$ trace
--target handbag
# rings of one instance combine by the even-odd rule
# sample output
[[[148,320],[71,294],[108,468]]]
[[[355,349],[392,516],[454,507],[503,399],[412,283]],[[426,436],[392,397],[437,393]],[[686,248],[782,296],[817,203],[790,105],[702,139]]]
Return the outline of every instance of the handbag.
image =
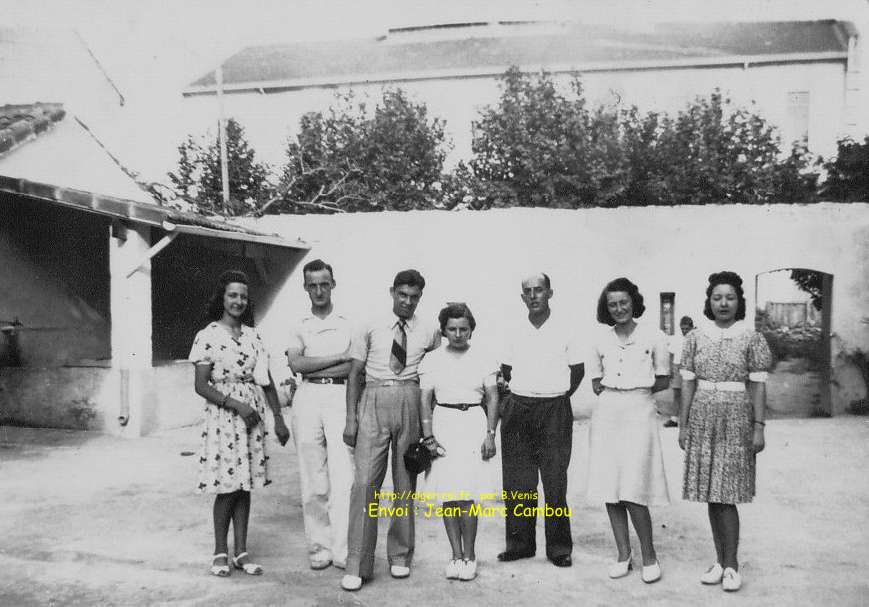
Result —
[[[425,446],[421,438],[420,441],[410,444],[403,457],[406,469],[413,474],[418,474],[428,470],[431,466],[432,457],[428,447]]]

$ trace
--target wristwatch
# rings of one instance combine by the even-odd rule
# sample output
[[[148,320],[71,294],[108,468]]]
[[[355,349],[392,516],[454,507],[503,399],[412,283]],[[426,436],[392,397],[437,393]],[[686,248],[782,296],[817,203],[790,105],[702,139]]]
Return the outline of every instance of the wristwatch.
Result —
[[[496,434],[496,430],[491,429],[487,429],[487,435],[495,436]]]

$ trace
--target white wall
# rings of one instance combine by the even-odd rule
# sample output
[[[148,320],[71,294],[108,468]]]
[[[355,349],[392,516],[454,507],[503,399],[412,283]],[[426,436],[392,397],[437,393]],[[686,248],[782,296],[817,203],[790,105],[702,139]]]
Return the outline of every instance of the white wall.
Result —
[[[422,272],[428,283],[418,312],[433,319],[445,301],[466,301],[477,316],[478,328],[474,338],[482,347],[497,349],[505,327],[526,312],[519,298],[521,278],[532,271],[548,272],[556,294],[551,306],[560,314],[568,314],[587,330],[595,325],[596,300],[606,281],[625,275],[638,284],[646,298],[648,319],[656,323],[660,312],[659,292],[676,292],[675,314],[701,318],[707,277],[712,272],[730,268],[744,278],[750,322],[753,318],[756,273],[797,266],[834,274],[833,323],[836,373],[844,373],[845,361],[836,355],[842,349],[869,348],[869,326],[860,320],[869,314],[869,205],[825,203],[815,205],[655,207],[573,210],[513,209],[478,212],[427,212],[292,216],[270,216],[252,223],[260,230],[306,239],[314,245],[306,261],[319,256],[334,266],[338,286],[334,293],[335,301],[356,318],[389,309],[388,288],[396,272],[412,266]],[[300,266],[284,287],[260,327],[273,350],[281,351],[288,327],[310,304],[301,286]],[[838,411],[864,389],[851,373],[845,385],[834,391],[834,409]],[[578,400],[583,404],[587,395],[581,390]]]

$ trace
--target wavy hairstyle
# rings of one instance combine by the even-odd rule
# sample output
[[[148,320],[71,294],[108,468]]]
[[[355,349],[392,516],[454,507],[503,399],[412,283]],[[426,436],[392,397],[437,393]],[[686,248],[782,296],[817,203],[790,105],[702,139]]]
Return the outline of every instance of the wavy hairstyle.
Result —
[[[239,283],[244,284],[250,287],[248,276],[244,272],[237,270],[227,270],[221,274],[210,298],[207,307],[206,316],[209,321],[216,321],[221,319],[224,311],[223,300],[227,286],[232,283]],[[254,327],[253,300],[248,296],[247,306],[240,319],[243,324]]]
[[[710,299],[713,290],[716,286],[724,284],[732,286],[736,292],[738,300],[738,306],[734,320],[743,320],[746,315],[746,302],[742,286],[743,282],[742,278],[734,272],[730,271],[722,271],[720,272],[711,274],[708,279],[709,283],[706,292],[706,298],[704,306],[704,315],[709,319],[713,321],[715,317],[712,311]]]
[[[627,292],[632,302],[632,314],[633,318],[639,318],[645,311],[644,299],[637,286],[628,279],[623,277],[619,277],[609,282],[604,288],[598,300],[597,313],[597,319],[599,323],[606,324],[610,326],[614,326],[615,322],[609,312],[607,304],[607,293],[614,292]]]

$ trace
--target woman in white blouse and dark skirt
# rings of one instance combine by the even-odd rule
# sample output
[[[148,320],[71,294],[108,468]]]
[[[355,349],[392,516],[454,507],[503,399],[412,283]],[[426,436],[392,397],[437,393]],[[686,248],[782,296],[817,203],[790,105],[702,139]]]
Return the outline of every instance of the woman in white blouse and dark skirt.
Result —
[[[446,532],[452,551],[452,559],[447,563],[445,574],[448,579],[473,580],[477,574],[475,543],[480,501],[494,498],[500,486],[497,465],[492,458],[496,453],[495,434],[498,421],[498,394],[496,384],[497,362],[484,352],[472,347],[469,341],[476,325],[473,315],[465,304],[453,303],[440,310],[439,317],[441,332],[448,342],[447,346],[427,354],[419,368],[422,405],[421,421],[423,432],[437,437],[427,445],[434,451],[441,445],[446,453],[433,461],[427,487],[434,503],[427,506],[430,513],[435,503],[441,506],[435,512],[443,518]],[[486,407],[480,405],[485,399]]]
[[[650,583],[660,580],[661,570],[653,542],[652,524],[648,506],[667,505],[669,500],[653,393],[667,388],[669,383],[669,356],[665,335],[653,325],[636,321],[644,312],[643,298],[635,284],[625,278],[617,278],[606,285],[598,301],[597,320],[607,326],[595,336],[588,366],[594,392],[599,398],[590,422],[587,495],[590,500],[605,502],[619,556],[609,569],[609,578],[625,577],[633,567],[628,527],[629,514],[640,542],[642,557],[642,581]]]

